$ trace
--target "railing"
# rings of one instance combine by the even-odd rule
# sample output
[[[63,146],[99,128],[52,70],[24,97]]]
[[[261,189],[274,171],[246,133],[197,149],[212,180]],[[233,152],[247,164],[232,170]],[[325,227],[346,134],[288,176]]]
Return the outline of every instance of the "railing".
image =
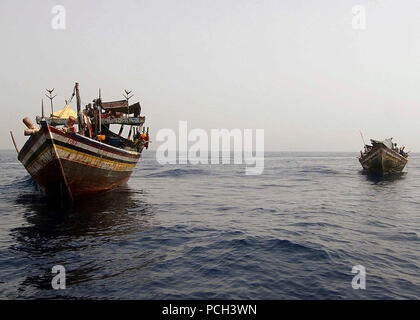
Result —
[[[124,118],[126,117],[118,118],[102,118],[101,120],[101,124],[103,125],[114,124],[118,124],[131,125],[136,126],[143,125],[145,121],[145,117],[143,116],[134,118],[136,117]],[[59,118],[50,117],[45,119],[47,120],[49,125],[53,126],[64,125],[66,124],[67,119],[63,118]],[[40,124],[41,120],[41,117],[37,116],[36,119],[37,124]],[[77,119],[75,123],[76,125],[77,123]]]

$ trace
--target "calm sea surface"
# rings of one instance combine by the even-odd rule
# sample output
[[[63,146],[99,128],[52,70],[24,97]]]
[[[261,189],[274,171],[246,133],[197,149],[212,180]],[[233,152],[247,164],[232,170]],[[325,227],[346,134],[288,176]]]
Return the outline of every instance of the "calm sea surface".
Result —
[[[259,176],[245,176],[243,165],[158,165],[152,151],[147,151],[126,186],[79,204],[65,211],[48,204],[17,159],[14,151],[0,151],[0,298],[95,298],[128,299],[354,299],[374,298],[420,299],[420,155],[412,155],[404,175],[390,179],[373,179],[363,174],[355,154],[337,153],[266,153],[264,173]],[[67,289],[58,291],[51,288],[53,265],[64,265],[67,273]],[[352,268],[355,264],[366,267],[366,290],[352,290]]]

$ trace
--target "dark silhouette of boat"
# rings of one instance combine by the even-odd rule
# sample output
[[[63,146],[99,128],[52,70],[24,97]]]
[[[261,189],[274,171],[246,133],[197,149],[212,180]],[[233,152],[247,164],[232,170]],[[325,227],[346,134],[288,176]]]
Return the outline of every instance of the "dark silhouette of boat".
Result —
[[[399,148],[396,143],[393,143],[392,138],[381,141],[371,139],[371,145],[366,145],[359,158],[359,161],[364,169],[369,173],[382,175],[402,172],[408,161],[408,153],[404,152],[405,147]]]

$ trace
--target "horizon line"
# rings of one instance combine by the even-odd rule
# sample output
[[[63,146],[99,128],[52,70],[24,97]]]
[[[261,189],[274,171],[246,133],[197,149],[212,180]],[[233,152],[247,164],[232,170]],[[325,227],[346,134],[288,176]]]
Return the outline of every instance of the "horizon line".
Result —
[[[299,153],[358,153],[361,151],[336,151],[316,150],[318,151],[312,150],[307,151],[303,150],[264,150],[264,153],[271,152],[278,152]],[[16,150],[12,148],[8,149],[0,149],[0,151],[15,151],[16,153]],[[219,152],[228,151],[233,152],[235,151],[229,150],[219,150]],[[210,152],[213,150],[209,149],[211,150],[201,150],[205,152]],[[420,153],[417,151],[410,151],[410,153]],[[147,150],[156,152],[158,150],[154,149]],[[179,152],[179,150],[169,150],[170,152],[174,151]],[[253,150],[251,151],[254,153],[257,151]],[[243,153],[243,151],[240,152]]]

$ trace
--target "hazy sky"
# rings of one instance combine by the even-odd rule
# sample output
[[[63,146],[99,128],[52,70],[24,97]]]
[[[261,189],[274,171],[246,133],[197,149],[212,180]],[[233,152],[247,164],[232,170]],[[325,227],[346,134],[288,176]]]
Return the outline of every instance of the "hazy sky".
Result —
[[[20,147],[24,142],[22,117],[40,115],[40,101],[43,96],[47,111],[49,105],[44,95],[46,88],[56,87],[56,108],[64,106],[64,100],[70,98],[75,80],[79,82],[83,102],[94,99],[100,86],[104,100],[121,99],[123,88],[132,89],[140,101],[153,137],[160,128],[178,128],[178,120],[187,120],[190,128],[256,128],[265,128],[265,149],[285,151],[359,151],[362,145],[359,129],[368,137],[380,139],[391,136],[412,151],[420,151],[420,1],[339,1],[335,0],[303,1],[294,0],[252,1],[245,0],[89,1],[32,1],[0,0],[1,71],[0,80],[1,94],[0,149],[12,149],[8,130],[13,130]],[[55,30],[51,28],[52,8],[62,4],[66,10],[66,30]],[[352,29],[352,7],[359,4],[366,6],[366,30]]]

